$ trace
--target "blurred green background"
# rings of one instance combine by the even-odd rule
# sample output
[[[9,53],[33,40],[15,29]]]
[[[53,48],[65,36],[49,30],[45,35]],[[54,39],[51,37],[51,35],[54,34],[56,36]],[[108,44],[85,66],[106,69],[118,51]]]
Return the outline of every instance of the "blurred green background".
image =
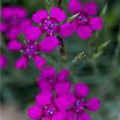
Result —
[[[62,57],[59,53],[59,49],[54,52],[49,56],[43,55],[47,60],[49,64],[54,66],[58,70],[64,67],[68,67],[71,71],[70,79],[72,80],[73,84],[79,82],[85,82],[90,86],[91,90],[91,95],[88,97],[96,96],[100,99],[102,104],[101,108],[98,112],[91,114],[93,120],[120,120],[120,0],[94,0],[97,2],[99,9],[98,15],[100,15],[104,22],[104,27],[100,31],[95,33],[90,39],[85,41],[81,40],[77,34],[75,33],[70,37],[64,40],[65,42],[65,47],[66,51],[67,59],[62,59]],[[8,56],[9,63],[7,68],[1,71],[1,84],[0,89],[1,99],[3,107],[8,103],[17,105],[17,109],[24,115],[26,111],[30,104],[34,101],[35,97],[39,92],[38,87],[37,89],[36,79],[39,75],[39,70],[36,70],[35,65],[34,67],[33,61],[31,61],[27,70],[16,70],[14,66],[15,61],[21,54],[14,54],[9,51],[5,50],[4,53]],[[2,7],[6,5],[21,5],[29,11],[29,17],[39,9],[43,8],[48,10],[49,5],[43,0],[2,0]],[[62,7],[67,13],[69,17],[70,14],[66,7],[69,1],[70,0],[63,0]],[[53,0],[52,5],[57,5],[57,0]],[[10,120],[17,120],[19,119],[13,118]],[[87,0],[80,0],[84,2]],[[29,119],[28,117],[24,119]],[[5,39],[1,40],[4,41]],[[20,119],[24,120],[23,118]]]

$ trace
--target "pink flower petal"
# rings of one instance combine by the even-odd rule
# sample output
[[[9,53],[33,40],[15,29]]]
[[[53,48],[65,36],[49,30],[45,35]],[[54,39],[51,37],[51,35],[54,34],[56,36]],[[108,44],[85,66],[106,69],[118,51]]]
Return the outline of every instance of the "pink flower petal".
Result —
[[[71,110],[70,110],[66,113],[65,120],[74,120],[75,116],[75,113]],[[80,120],[81,120],[81,119],[80,118]]]
[[[89,87],[84,83],[79,83],[75,85],[75,94],[82,97],[86,97],[90,92]]]
[[[70,71],[67,69],[62,69],[58,74],[57,76],[58,80],[62,82],[67,80],[68,75],[69,77]]]
[[[69,108],[70,107],[70,103],[67,97],[63,96],[59,97],[58,98],[56,101],[56,104],[59,109],[61,110],[65,110]]]
[[[39,79],[38,82],[39,89],[42,90],[48,91],[52,90],[52,88],[50,84],[44,79]]]
[[[21,50],[22,46],[23,46],[20,42],[16,40],[13,40],[9,42],[8,45],[8,49],[13,51],[17,51]]]
[[[66,18],[66,13],[61,9],[57,7],[53,7],[50,12],[50,17],[54,18],[58,20],[58,22],[61,22],[65,20]]]
[[[8,26],[6,23],[0,23],[0,32],[5,32],[7,30]]]
[[[44,69],[42,69],[41,73],[41,77],[46,79],[49,78],[55,78],[56,74],[56,72],[55,68],[51,66],[49,66],[45,67]]]
[[[70,92],[67,94],[66,95],[67,99],[68,99],[70,104],[73,105],[75,103],[76,99],[74,94]]]
[[[7,36],[10,40],[17,39],[17,38],[20,33],[20,29],[16,27],[12,27],[7,33]]]
[[[37,12],[33,14],[32,19],[33,21],[39,24],[42,20],[47,18],[48,16],[48,14],[46,10],[41,10],[37,11]]]
[[[79,27],[77,21],[75,19],[72,23],[73,30],[75,30],[75,32],[78,28]]]
[[[68,22],[67,22],[63,24],[59,27],[61,28],[59,34],[64,37],[68,37],[68,36],[72,35],[73,31],[72,24]]]
[[[43,58],[39,56],[35,56],[34,59],[35,64],[37,69],[41,69],[46,63],[46,60]]]
[[[99,99],[95,97],[93,98],[87,102],[87,108],[92,112],[93,112],[97,111],[100,107],[101,106],[100,103]]]
[[[42,33],[39,27],[36,27],[33,26],[29,27],[29,28],[25,30],[25,33],[27,40],[35,41],[39,38]]]
[[[86,113],[85,112],[82,114],[77,114],[76,119],[77,120],[91,120],[90,116]]]
[[[40,119],[42,116],[42,109],[39,107],[35,105],[33,106],[32,107],[28,109],[28,116],[33,119],[36,120]]]
[[[77,32],[80,37],[84,40],[85,40],[91,37],[93,32],[92,31],[91,29],[86,26],[80,26],[79,28],[78,26]]]
[[[89,26],[92,30],[97,30],[101,29],[103,25],[102,20],[102,19],[98,17],[94,17],[90,19]]]
[[[45,117],[41,119],[44,120],[52,120],[50,119],[46,117]]]
[[[8,63],[7,58],[4,54],[0,54],[0,69],[2,69],[6,68]]]
[[[68,8],[71,13],[74,14],[81,11],[82,9],[82,5],[80,1],[76,0],[70,0],[69,5],[68,3]]]
[[[46,53],[47,53],[51,52],[57,48],[58,44],[58,39],[56,37],[52,36],[48,36],[43,40],[41,41],[39,45],[40,45],[40,50]]]
[[[56,85],[55,86],[55,90],[57,95],[65,95],[70,91],[71,85],[69,82],[64,82],[66,83],[59,83]],[[62,89],[61,90],[61,88],[62,88]]]
[[[64,120],[66,113],[65,111],[61,111],[57,113],[53,115],[53,116],[51,120]]]
[[[21,21],[20,28],[22,31],[23,31],[27,29],[32,26],[32,21],[28,19],[24,20],[22,23]]]
[[[17,61],[15,65],[17,69],[22,69],[20,68],[26,69],[28,65],[28,59],[27,58],[23,56],[24,57],[22,57]]]
[[[97,10],[98,12],[97,8],[98,10],[97,5],[96,3],[92,1],[93,2],[87,2],[85,5],[84,10],[87,14],[92,16],[93,15],[97,14]]]
[[[2,18],[7,19],[8,19],[15,14],[14,13],[14,12],[12,8],[10,7],[4,7],[3,9],[2,7],[2,11],[1,15],[2,13]]]
[[[51,92],[49,91],[42,91],[38,96],[37,94],[36,101],[37,105],[38,105],[42,107],[46,105],[46,104],[50,104],[51,103],[51,99],[53,96]]]
[[[19,18],[25,18],[27,16],[28,12],[23,8],[19,6],[16,6],[12,8],[15,12],[16,16]]]

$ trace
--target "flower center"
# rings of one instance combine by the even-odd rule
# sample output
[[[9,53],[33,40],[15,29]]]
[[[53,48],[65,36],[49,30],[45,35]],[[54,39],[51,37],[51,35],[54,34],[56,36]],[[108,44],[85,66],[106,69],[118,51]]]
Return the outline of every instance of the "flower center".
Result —
[[[55,34],[53,33],[58,33],[60,28],[58,24],[58,21],[54,18],[46,18],[48,19],[43,19],[41,23],[40,22],[40,27],[42,31],[48,33],[46,34],[51,36]]]
[[[83,111],[84,113],[85,103],[84,99],[78,100],[80,99],[76,100],[73,106],[73,110],[77,113],[82,113]]]
[[[88,14],[82,11],[81,11],[76,20],[78,21],[76,22],[80,25],[87,25],[89,22],[89,18]]]
[[[55,80],[52,78],[48,78],[47,80],[50,84],[54,84]]]
[[[19,19],[17,16],[12,16],[9,20],[5,21],[8,22],[9,25],[14,26],[19,25],[19,24],[22,20],[23,19]]]
[[[50,118],[51,117],[56,113],[58,112],[58,108],[53,104],[47,104],[49,105],[45,105],[43,108],[43,115]]]
[[[29,57],[29,58],[34,56],[38,54],[39,49],[38,44],[37,44],[34,42],[28,41],[24,47],[22,51],[23,51],[26,56]]]
[[[50,84],[53,89],[56,83],[56,79],[53,77],[50,77],[46,78],[46,81]]]

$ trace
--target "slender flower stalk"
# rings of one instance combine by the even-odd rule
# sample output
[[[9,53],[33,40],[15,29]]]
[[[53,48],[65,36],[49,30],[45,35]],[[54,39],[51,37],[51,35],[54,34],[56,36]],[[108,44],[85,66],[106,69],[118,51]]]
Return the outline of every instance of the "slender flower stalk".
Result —
[[[64,40],[59,36],[57,36],[58,40],[59,40],[60,52],[62,59],[66,60],[65,59],[67,58],[65,50]]]

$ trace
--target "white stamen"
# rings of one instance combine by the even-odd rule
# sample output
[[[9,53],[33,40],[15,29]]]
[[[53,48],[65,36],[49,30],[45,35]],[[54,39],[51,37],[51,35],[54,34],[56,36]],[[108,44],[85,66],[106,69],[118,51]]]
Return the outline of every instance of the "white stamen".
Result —
[[[23,50],[20,50],[20,52],[23,52]]]
[[[50,36],[54,35],[52,34],[54,33],[50,33]]]
[[[40,26],[43,24],[39,23]]]

